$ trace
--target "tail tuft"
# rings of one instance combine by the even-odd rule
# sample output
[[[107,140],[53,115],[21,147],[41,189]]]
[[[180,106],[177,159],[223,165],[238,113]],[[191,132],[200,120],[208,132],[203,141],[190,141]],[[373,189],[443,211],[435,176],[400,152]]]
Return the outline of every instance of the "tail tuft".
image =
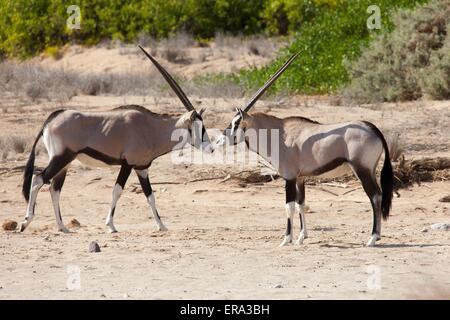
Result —
[[[387,220],[391,208],[393,195],[393,189],[394,179],[393,170],[390,159],[389,149],[386,141],[383,134],[381,132],[375,125],[369,122],[365,121],[363,122],[370,127],[377,135],[381,139],[385,154],[385,157],[383,167],[382,166],[380,181],[382,193],[382,200],[381,207],[383,219]]]

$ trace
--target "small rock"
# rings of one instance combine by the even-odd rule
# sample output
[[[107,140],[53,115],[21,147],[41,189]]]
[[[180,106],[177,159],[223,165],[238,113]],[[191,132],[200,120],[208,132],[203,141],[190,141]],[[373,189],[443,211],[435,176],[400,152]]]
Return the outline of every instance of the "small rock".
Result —
[[[8,220],[4,222],[2,226],[3,230],[7,231],[11,231],[16,230],[17,226],[17,222],[12,220]]]
[[[444,197],[440,199],[439,198],[439,202],[450,202],[450,195]]]
[[[448,231],[450,230],[450,223],[436,223],[431,226],[431,229],[435,230],[439,230]]]
[[[75,219],[73,219],[68,223],[67,227],[72,228],[79,228],[81,225],[79,221]]]
[[[99,244],[96,242],[94,241],[90,243],[89,248],[89,252],[94,253],[102,251],[100,249],[100,248]]]
[[[424,228],[420,231],[424,233],[428,232],[428,229],[427,228]]]
[[[274,287],[275,288],[284,288],[283,285],[279,284]]]

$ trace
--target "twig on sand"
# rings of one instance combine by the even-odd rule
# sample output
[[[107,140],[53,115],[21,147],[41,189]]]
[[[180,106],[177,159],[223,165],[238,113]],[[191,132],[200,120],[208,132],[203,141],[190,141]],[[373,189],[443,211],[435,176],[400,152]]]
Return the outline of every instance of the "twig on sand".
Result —
[[[318,189],[325,192],[329,193],[337,197],[339,197],[339,194],[337,194],[333,192],[320,187]]]

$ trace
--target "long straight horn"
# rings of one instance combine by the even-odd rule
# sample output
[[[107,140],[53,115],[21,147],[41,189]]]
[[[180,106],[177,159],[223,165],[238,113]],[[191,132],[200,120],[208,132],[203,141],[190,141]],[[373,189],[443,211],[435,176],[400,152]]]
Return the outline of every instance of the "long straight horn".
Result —
[[[177,83],[172,77],[154,58],[140,45],[137,45],[152,62],[160,72],[174,91],[188,111],[190,111],[195,110],[189,99],[187,97],[183,91]]]
[[[257,92],[250,101],[246,105],[244,109],[247,113],[250,109],[271,85],[287,68],[295,59],[299,54],[299,52],[289,58],[283,65]]]

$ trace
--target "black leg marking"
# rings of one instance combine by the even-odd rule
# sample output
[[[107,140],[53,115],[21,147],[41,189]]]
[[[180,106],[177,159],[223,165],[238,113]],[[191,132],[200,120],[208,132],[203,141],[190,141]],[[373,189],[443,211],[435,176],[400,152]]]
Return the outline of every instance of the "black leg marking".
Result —
[[[286,199],[286,203],[292,202],[296,200],[296,179],[292,180],[286,180],[285,185]]]
[[[305,199],[305,189],[304,178],[299,177],[297,178],[296,189],[297,193],[296,194],[296,202],[300,205],[304,205]],[[299,211],[300,229],[303,230],[303,222],[302,217],[300,212]]]
[[[140,177],[142,176],[138,174],[138,178],[144,193],[147,198],[153,193],[153,191],[147,174],[145,177]]]
[[[360,180],[362,184],[363,188],[365,192],[369,198],[372,206],[373,212],[373,223],[372,234],[378,234],[380,230],[381,226],[378,226],[379,220],[380,220],[378,216],[382,217],[381,216],[381,210],[380,203],[376,203],[381,201],[381,191],[373,173],[368,169],[360,167],[354,166],[354,169],[356,174]]]
[[[123,190],[129,176],[131,172],[132,167],[126,163],[122,164],[119,174],[116,180],[116,184],[119,184],[122,188]]]
[[[289,217],[287,220],[286,236],[289,236],[291,231],[291,222]]]
[[[55,176],[63,169],[72,161],[75,159],[76,155],[75,153],[69,150],[66,150],[63,154],[55,156],[51,159],[47,167],[46,167],[42,173],[43,180],[45,184],[48,184],[53,177]]]
[[[292,202],[294,202],[296,198],[296,181],[295,179],[293,180],[286,180],[285,186],[286,198],[286,204]],[[287,220],[286,236],[288,236],[291,234],[292,224],[290,217],[288,217]]]
[[[131,166],[126,163],[123,163],[119,172],[118,176],[116,180],[116,185],[120,185],[120,186],[122,189],[123,190],[131,172],[132,168]],[[111,218],[113,218],[115,213],[116,204],[115,202],[114,205],[112,209],[111,210]],[[118,199],[116,199],[116,203],[117,202]]]

